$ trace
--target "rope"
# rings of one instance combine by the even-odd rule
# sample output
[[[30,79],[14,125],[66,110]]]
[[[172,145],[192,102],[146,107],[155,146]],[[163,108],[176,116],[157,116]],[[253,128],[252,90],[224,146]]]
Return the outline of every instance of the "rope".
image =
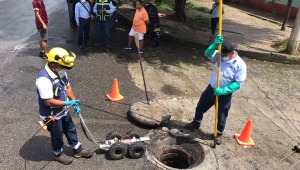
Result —
[[[298,161],[289,168],[288,170],[291,170],[294,166],[300,162],[300,160]]]
[[[28,145],[26,146],[24,150],[26,151],[29,147],[31,143],[33,138],[37,135],[39,131],[43,129],[47,124],[53,120],[58,116],[63,113],[73,105],[75,104],[76,103],[72,104],[69,106],[65,107],[62,111],[58,113],[52,118],[46,122],[43,126],[39,128],[29,140]],[[25,162],[24,163],[24,169],[26,170],[27,168],[27,162],[26,158],[24,158]],[[29,153],[28,151],[27,153]]]

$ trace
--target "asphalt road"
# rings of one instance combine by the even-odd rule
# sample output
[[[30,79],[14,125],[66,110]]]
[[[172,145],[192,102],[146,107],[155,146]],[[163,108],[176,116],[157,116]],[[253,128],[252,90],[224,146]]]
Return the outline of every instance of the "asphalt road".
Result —
[[[30,138],[39,129],[38,122],[39,118],[38,113],[37,96],[35,86],[35,81],[36,75],[43,67],[46,61],[38,57],[39,49],[38,43],[39,37],[34,24],[34,16],[31,3],[24,3],[24,6],[12,4],[8,1],[1,1],[0,43],[1,49],[0,56],[2,61],[0,65],[1,73],[0,92],[1,96],[0,107],[2,115],[0,119],[1,138],[0,139],[1,156],[0,161],[0,169],[21,169],[25,168],[25,159],[28,160],[26,167],[30,169],[115,169],[119,167],[126,167],[123,169],[153,169],[153,165],[144,159],[135,160],[128,158],[118,161],[112,161],[106,157],[104,153],[97,151],[93,158],[88,160],[84,159],[75,160],[72,165],[66,167],[52,160],[52,155],[49,134],[45,132],[40,132],[30,143]],[[121,47],[127,38],[128,28],[124,28],[118,27],[112,35],[114,41],[112,50],[108,51],[104,48],[80,50],[76,44],[76,30],[69,29],[67,7],[65,0],[59,1],[45,1],[46,7],[51,20],[49,27],[49,49],[57,46],[74,51],[77,56],[75,67],[69,73],[71,84],[76,95],[81,101],[81,107],[83,116],[86,120],[87,125],[97,140],[103,140],[108,132],[112,130],[119,130],[124,133],[132,129],[136,129],[144,133],[147,131],[132,124],[127,118],[127,113],[131,103],[144,100],[144,93],[139,90],[131,80],[127,67],[127,63],[122,61],[122,55],[113,49],[122,49]],[[120,91],[126,99],[117,104],[106,100],[106,94],[110,93],[112,84],[114,78],[118,78]],[[85,148],[96,150],[97,146],[85,138],[81,129],[78,125],[77,130],[79,134],[79,139]],[[76,124],[79,125],[79,119],[78,117],[72,115]],[[65,148],[67,154],[72,155],[71,149],[68,147]],[[91,35],[95,35],[95,25],[92,25],[92,31]],[[90,38],[93,43],[97,42],[95,36]]]
[[[46,131],[38,133],[29,146],[31,136],[38,130],[38,109],[35,82],[36,74],[44,67],[45,60],[38,58],[39,48],[38,44],[39,36],[36,31],[31,3],[20,6],[13,5],[6,1],[0,0],[1,4],[0,9],[0,40],[0,92],[1,96],[0,105],[1,116],[0,121],[0,169],[25,169],[25,158],[27,161],[27,169],[132,169],[158,169],[144,158],[136,160],[128,158],[117,161],[110,160],[104,153],[100,152],[94,144],[85,138],[80,126],[78,117],[72,114],[77,127],[80,141],[85,148],[97,150],[95,154],[90,160],[82,159],[75,160],[70,166],[65,166],[53,161],[49,135]],[[136,102],[145,100],[145,95],[134,83],[128,71],[128,65],[139,62],[135,50],[129,52],[122,50],[122,46],[127,40],[127,35],[130,27],[120,23],[112,33],[112,49],[108,50],[102,47],[80,50],[76,44],[78,31],[69,29],[67,6],[64,0],[58,1],[45,1],[51,21],[49,28],[49,49],[57,46],[74,51],[77,56],[75,67],[69,71],[69,77],[75,94],[81,101],[82,114],[86,121],[87,125],[97,140],[103,140],[108,132],[112,130],[119,130],[123,132],[133,129],[146,133],[149,129],[143,128],[126,117],[131,104]],[[173,73],[165,68],[169,65],[179,66],[182,62],[192,65],[196,65],[202,68],[189,79],[207,85],[207,80],[201,82],[200,78],[211,75],[211,66],[206,59],[202,59],[203,50],[178,42],[162,41],[161,46],[156,49],[150,48],[146,43],[144,58],[148,65],[154,65],[156,69],[162,70],[167,73]],[[288,95],[293,97],[299,94],[299,88],[297,78],[297,66],[293,66],[277,64],[271,67],[268,63],[245,59],[250,69],[249,80],[257,80],[261,85],[263,90],[267,89],[266,94],[271,94],[275,91],[282,96]],[[120,91],[126,99],[117,104],[106,100],[106,94],[110,93],[112,83],[114,78],[118,78]],[[241,94],[252,97],[258,89],[247,82],[244,89],[245,94],[240,92],[237,97]],[[91,33],[91,42],[96,43],[95,25],[93,22]],[[173,88],[166,88],[160,92],[168,97],[174,94],[167,93]],[[290,77],[290,81],[295,83],[289,88],[290,82],[282,83],[285,77]],[[66,145],[65,150],[68,155],[72,155],[71,149]],[[153,73],[147,80],[153,77],[159,80],[164,76],[158,77]],[[277,86],[267,86],[267,82],[274,82]],[[142,75],[135,73],[135,78]],[[154,80],[151,85],[156,88]],[[149,93],[151,99],[155,94]],[[195,92],[193,96],[199,96]],[[259,94],[257,98],[262,98]],[[9,16],[13,18],[8,20]],[[165,82],[161,81],[157,84]]]

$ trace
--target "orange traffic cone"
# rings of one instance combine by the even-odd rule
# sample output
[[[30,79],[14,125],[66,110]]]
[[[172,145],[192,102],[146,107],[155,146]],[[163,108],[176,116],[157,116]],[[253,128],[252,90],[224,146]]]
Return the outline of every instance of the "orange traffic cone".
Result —
[[[112,90],[110,94],[107,94],[108,99],[112,101],[116,101],[120,100],[124,98],[119,92],[118,83],[117,79],[114,79],[112,87]]]
[[[251,137],[252,125],[252,119],[249,119],[244,128],[241,134],[235,134],[235,137],[239,145],[246,146],[253,146],[255,145]]]

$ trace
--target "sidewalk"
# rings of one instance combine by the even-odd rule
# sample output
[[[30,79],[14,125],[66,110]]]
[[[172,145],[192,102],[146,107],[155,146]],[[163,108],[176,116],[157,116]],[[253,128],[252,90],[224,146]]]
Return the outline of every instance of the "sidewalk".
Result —
[[[281,53],[278,53],[275,47],[273,47],[273,43],[277,41],[281,41],[289,38],[291,31],[289,26],[285,32],[280,30],[281,26],[277,24],[280,22],[275,20],[273,15],[255,12],[251,13],[241,10],[243,7],[236,8],[235,5],[229,6],[224,4],[225,14],[223,17],[223,35],[225,39],[234,42],[238,45],[238,49],[240,56],[258,60],[282,63],[300,64],[300,56],[293,56]],[[193,29],[189,27],[184,23],[173,20],[168,14],[166,15],[160,13],[160,21],[163,28],[162,41],[179,41],[183,43],[192,43],[205,49],[214,40],[210,38],[210,29],[206,27]],[[119,15],[120,19],[126,21],[128,25],[132,25],[132,20],[134,16],[135,10],[128,5],[120,7]],[[186,13],[197,12],[197,15],[207,15],[208,18],[210,14],[190,10]],[[210,3],[204,4],[208,7],[212,4]],[[293,24],[291,21],[289,25]]]

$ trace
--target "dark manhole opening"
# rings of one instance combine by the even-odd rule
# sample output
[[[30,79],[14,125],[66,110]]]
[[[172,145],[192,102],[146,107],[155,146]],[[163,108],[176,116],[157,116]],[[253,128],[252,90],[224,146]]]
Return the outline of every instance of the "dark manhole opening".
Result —
[[[178,147],[175,149],[170,149],[164,150],[160,158],[160,161],[164,164],[170,167],[180,169],[186,169],[190,167],[193,164],[194,160],[194,156],[183,149]]]

